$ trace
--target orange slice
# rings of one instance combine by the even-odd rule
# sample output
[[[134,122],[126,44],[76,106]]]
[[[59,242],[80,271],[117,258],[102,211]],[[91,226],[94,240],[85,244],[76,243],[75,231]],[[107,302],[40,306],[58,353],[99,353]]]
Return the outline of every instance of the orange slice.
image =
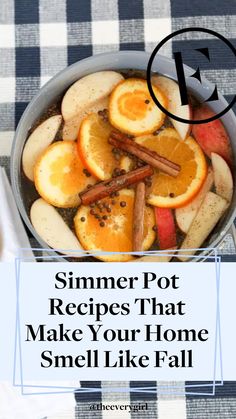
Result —
[[[81,125],[78,140],[78,147],[79,153],[84,163],[91,173],[99,179],[105,180],[110,178],[115,167],[117,167],[117,162],[112,152],[113,146],[108,143],[108,139],[113,128],[111,126],[108,122],[104,122],[96,113],[92,113],[85,118]]]
[[[160,155],[180,165],[181,169],[177,177],[172,177],[160,171],[156,170],[153,177],[152,186],[147,200],[149,204],[165,208],[177,208],[185,205],[192,200],[200,189],[204,181],[207,174],[207,164],[203,153],[199,145],[192,137],[189,137],[183,142],[176,130],[171,128],[167,128],[160,132],[158,136],[151,135],[137,138],[137,142],[155,151]]]
[[[84,248],[89,251],[120,252],[132,252],[132,230],[133,220],[134,190],[124,189],[119,192],[119,196],[113,199],[113,205],[110,198],[106,198],[100,201],[102,205],[104,204],[110,207],[112,212],[107,212],[107,209],[103,207],[103,212],[100,212],[99,209],[92,210],[87,206],[80,206],[74,219],[75,229],[78,238]],[[155,232],[152,230],[155,223],[154,213],[151,207],[146,206],[145,211],[144,235],[143,248],[145,250],[149,249],[155,239]],[[126,261],[134,259],[131,255],[123,254],[111,254],[107,255],[99,255],[98,258],[105,261]],[[98,220],[92,213],[94,212],[100,215],[101,220]],[[103,215],[105,219],[103,220]]]
[[[80,200],[78,194],[89,184],[93,184],[97,181],[88,173],[79,157],[76,144],[71,141],[58,141],[48,147],[38,160],[36,164],[34,174],[35,186],[40,196],[46,201],[54,206],[63,208],[74,207],[78,205]]]
[[[165,115],[156,105],[152,99],[149,92],[146,80],[141,79],[129,78],[119,83],[112,92],[109,102],[109,118],[112,125],[123,132],[137,136],[151,133],[157,129],[160,128],[164,121]],[[167,106],[167,99],[159,89],[153,86],[154,93],[161,104],[165,107]]]

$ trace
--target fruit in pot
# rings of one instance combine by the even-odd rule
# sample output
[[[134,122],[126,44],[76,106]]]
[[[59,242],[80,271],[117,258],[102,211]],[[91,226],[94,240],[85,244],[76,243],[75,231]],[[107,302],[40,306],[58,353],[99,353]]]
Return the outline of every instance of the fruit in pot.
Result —
[[[111,178],[113,171],[117,166],[117,162],[112,151],[113,147],[107,142],[113,128],[108,122],[103,121],[101,117],[94,113],[87,116],[83,121],[80,128],[78,139],[78,152],[85,166],[97,179],[104,180]]]
[[[191,256],[195,254],[197,250],[194,250],[201,247],[204,242],[218,222],[226,210],[228,206],[228,202],[223,198],[216,194],[212,192],[208,192],[205,197],[196,215],[180,248],[181,249],[186,250],[185,255],[181,256],[180,252],[178,258],[182,261],[187,261],[188,259],[187,255]]]
[[[61,108],[62,114],[65,121],[67,121],[79,114],[85,109],[96,104],[96,102],[102,99],[107,97],[118,83],[124,79],[120,73],[113,71],[102,71],[87,75],[77,81],[68,89],[63,98]]]
[[[129,189],[122,189],[113,198],[109,197],[99,201],[98,205],[91,209],[89,206],[81,205],[78,210],[74,220],[76,234],[80,242],[84,248],[92,253],[99,259],[106,261],[128,261],[133,259],[132,255],[121,253],[124,252],[132,252],[133,245],[132,241],[133,231],[133,221],[134,203],[135,195],[133,190]],[[155,222],[154,213],[152,208],[146,206],[144,214],[144,229],[143,250],[149,250],[155,239],[155,233],[153,229]],[[98,252],[109,252],[105,255],[95,253]],[[121,252],[120,254],[116,253],[112,254],[112,252]]]
[[[160,171],[156,171],[152,178],[152,184],[147,198],[147,202],[152,205],[165,208],[177,208],[183,206],[192,200],[194,196],[198,193],[204,181],[207,174],[207,166],[204,154],[198,144],[192,137],[188,137],[185,141],[181,140],[176,130],[172,128],[166,128],[160,132],[157,136],[153,135],[142,136],[135,139],[137,143],[150,149],[156,152],[161,156],[181,166],[180,173],[175,177],[170,176]]]
[[[229,202],[231,202],[233,193],[233,180],[230,168],[229,167],[225,160],[219,155],[215,153],[211,153],[212,166],[213,166],[214,181],[217,194],[224,198]]]
[[[207,176],[200,190],[190,203],[185,206],[176,209],[175,212],[176,221],[178,226],[182,232],[187,233],[192,222],[197,213],[198,210],[207,192],[212,188],[214,181],[213,175],[213,171],[209,166]]]
[[[62,121],[62,115],[56,115],[49,118],[40,124],[31,134],[27,140],[23,151],[22,158],[22,162],[23,170],[25,174],[29,180],[34,181],[34,170],[35,164],[38,158],[42,153],[53,141],[57,133]]]
[[[60,253],[73,255],[73,253],[69,250],[81,250],[82,248],[78,240],[71,230],[64,221],[63,219],[54,207],[41,198],[39,198],[32,204],[30,212],[30,217],[32,224],[39,236],[43,239],[45,243],[54,249],[60,249]],[[74,255],[78,257],[78,253]]]
[[[172,211],[168,208],[161,208],[155,207],[154,212],[155,210],[155,215],[157,230],[158,241],[160,249],[162,250],[175,248],[177,243],[176,242],[176,231],[174,219]]]
[[[89,106],[80,111],[81,112],[72,118],[66,121],[63,127],[62,134],[63,140],[76,140],[79,132],[80,126],[85,117],[92,113],[96,113],[105,109],[108,109],[108,104],[109,98],[108,96],[106,97],[101,99]]]
[[[208,157],[210,158],[212,152],[219,154],[231,167],[233,159],[231,146],[229,137],[220,119],[213,120],[215,121],[202,124],[194,124],[192,130],[194,137]],[[197,120],[206,119],[211,117],[215,115],[213,111],[205,105],[202,105],[194,111],[193,119]]]
[[[48,147],[38,160],[36,164],[34,172],[35,184],[36,189],[42,198],[52,205],[64,208],[76,207],[80,202],[79,193],[89,185],[95,184],[96,180],[88,171],[83,164],[78,154],[76,142],[68,141],[58,141]]]
[[[119,83],[112,93],[109,100],[109,119],[111,124],[122,132],[136,136],[152,133],[153,132],[161,127],[165,119],[165,115],[156,105],[152,99],[149,92],[146,80],[135,78],[130,78]],[[165,108],[167,104],[167,99],[160,90],[153,86],[155,94]]]
[[[179,85],[174,81],[166,77],[162,76],[153,76],[151,80],[154,85],[158,88],[167,96],[168,102],[167,110],[174,115],[187,120],[191,120],[192,116],[192,111],[190,105],[182,105],[180,96]],[[186,123],[180,122],[170,117],[170,119],[174,127],[180,136],[182,140],[185,140],[189,134],[191,129],[191,125]]]

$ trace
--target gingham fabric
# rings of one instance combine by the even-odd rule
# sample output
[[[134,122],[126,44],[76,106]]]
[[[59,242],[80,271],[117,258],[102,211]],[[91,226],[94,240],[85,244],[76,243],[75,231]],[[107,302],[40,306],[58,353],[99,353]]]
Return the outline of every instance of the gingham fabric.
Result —
[[[5,166],[9,174],[9,157],[15,128],[27,104],[43,84],[59,71],[74,62],[100,52],[123,50],[142,50],[151,51],[161,39],[175,30],[191,26],[205,27],[219,32],[235,44],[236,36],[236,0],[228,0],[107,0],[0,0],[0,165]],[[184,396],[185,386],[191,383],[180,383],[179,395],[157,395],[161,383],[113,382],[96,382],[80,382],[81,387],[97,387],[97,392],[91,393],[76,394],[76,408],[74,414],[61,416],[59,412],[55,418],[63,417],[112,419],[119,418],[197,419],[236,419],[236,382],[228,382],[218,388],[214,397],[206,396]],[[207,78],[217,81],[219,89],[229,101],[236,90],[235,57],[228,56],[217,40],[210,40],[211,44],[219,53],[213,65],[208,65]],[[204,66],[204,60],[200,61],[191,51],[201,45],[202,38],[185,35],[167,44],[162,53],[171,56],[173,51],[184,45],[190,50],[185,62],[195,68],[200,64]],[[147,403],[147,410],[132,412],[121,410],[116,412],[104,409],[108,403],[120,405],[130,404],[133,406],[143,402]],[[142,387],[146,385],[154,387],[154,393],[138,392],[119,393],[116,388],[129,387]],[[91,404],[102,403],[103,410],[91,410]],[[235,250],[229,236],[230,247]]]

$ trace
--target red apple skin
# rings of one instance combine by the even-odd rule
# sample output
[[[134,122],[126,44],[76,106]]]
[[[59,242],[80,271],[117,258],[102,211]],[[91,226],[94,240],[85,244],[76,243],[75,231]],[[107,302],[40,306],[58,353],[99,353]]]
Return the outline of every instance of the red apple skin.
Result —
[[[192,130],[193,135],[196,140],[207,156],[210,158],[212,152],[218,154],[227,161],[227,162],[232,168],[233,158],[232,150],[229,137],[222,123],[219,119],[217,119],[211,122],[203,124],[194,124]],[[205,105],[202,105],[194,111],[193,118],[195,120],[207,119],[215,115],[214,112]]]
[[[155,215],[157,230],[159,246],[161,250],[169,249],[177,247],[176,246],[176,230],[175,226],[174,217],[171,209],[167,208],[163,208],[155,207]]]

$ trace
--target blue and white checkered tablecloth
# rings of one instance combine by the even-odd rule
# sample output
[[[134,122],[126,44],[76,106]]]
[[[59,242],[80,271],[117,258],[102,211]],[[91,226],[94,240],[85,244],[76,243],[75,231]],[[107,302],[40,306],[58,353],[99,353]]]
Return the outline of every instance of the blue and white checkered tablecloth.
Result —
[[[0,0],[0,165],[6,167],[8,173],[11,146],[15,128],[27,104],[44,83],[66,66],[91,55],[107,51],[128,50],[145,50],[151,52],[158,42],[173,31],[186,27],[198,26],[216,30],[236,45],[236,0],[79,0]],[[236,419],[236,382],[226,382],[223,387],[217,388],[215,396],[184,396],[185,386],[191,383],[180,383],[179,395],[158,395],[159,382],[95,382],[80,382],[81,387],[97,387],[98,391],[91,394],[87,392],[76,395],[76,406],[75,417],[84,419],[91,418],[111,419],[115,418],[202,419]],[[235,60],[226,55],[220,47],[219,41],[212,41],[213,45],[221,51],[215,63],[206,70],[207,77],[213,80],[217,79],[219,89],[229,101],[236,90],[236,77]],[[173,49],[185,46],[190,50],[186,63],[196,68],[199,62],[195,55],[191,53],[191,49],[200,47],[202,39],[185,36],[169,44],[162,52],[171,57]],[[101,403],[105,406],[111,402],[120,405],[147,402],[148,409],[138,413],[121,410],[116,412],[108,410],[91,411],[90,404]],[[126,387],[143,387],[154,385],[154,393],[120,393],[111,389]],[[108,387],[112,392],[107,392]]]

